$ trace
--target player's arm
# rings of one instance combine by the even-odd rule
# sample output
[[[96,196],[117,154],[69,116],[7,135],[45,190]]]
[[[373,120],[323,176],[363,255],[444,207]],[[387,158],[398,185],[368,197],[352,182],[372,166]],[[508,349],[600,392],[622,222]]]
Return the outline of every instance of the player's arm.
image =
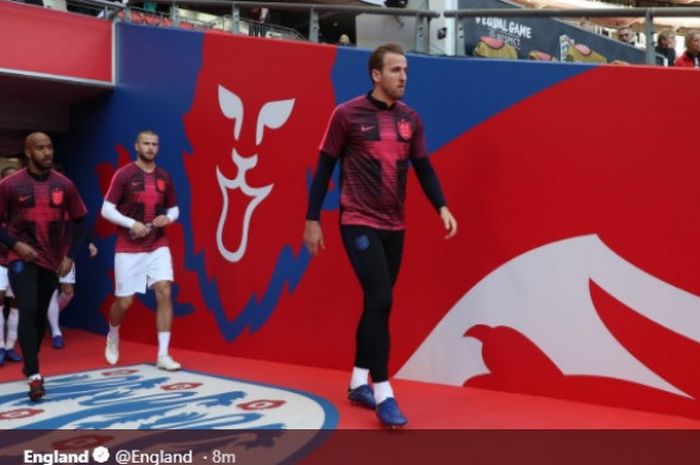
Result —
[[[119,212],[115,204],[105,199],[101,209],[101,215],[108,221],[116,225],[130,230],[131,233],[134,238],[139,238],[144,237],[149,233],[149,229],[142,223]]]
[[[98,248],[95,243],[94,234],[89,227],[85,235],[84,244],[86,244],[88,249],[88,253],[90,258],[94,258],[98,253]]]
[[[13,250],[15,246],[18,242],[18,240],[12,236],[4,225],[0,223],[0,240],[6,247]]]
[[[69,273],[73,267],[74,259],[85,242],[87,233],[87,209],[75,185],[71,183],[66,189],[67,195],[66,200],[67,212],[71,220],[71,241],[67,252],[56,271],[59,276],[63,277]]]
[[[0,225],[0,240],[4,245],[10,249],[13,249],[18,241],[10,234],[5,226],[3,221]],[[5,219],[7,207],[7,200],[9,193],[6,188],[6,183],[0,183],[0,217]]]
[[[34,261],[38,255],[36,251],[27,243],[20,241],[10,234],[8,230],[4,226],[0,226],[0,242],[1,242],[10,249],[13,249],[19,256],[23,260],[29,262]]]
[[[165,214],[157,216],[152,222],[153,226],[158,228],[166,226],[175,222],[179,217],[179,208],[176,206],[166,209]]]
[[[320,152],[316,170],[310,189],[303,239],[304,245],[314,257],[322,249],[326,248],[320,224],[320,214],[327,191],[329,182],[334,168],[340,155],[345,147],[349,126],[343,105],[335,108],[329,120],[320,148]]]
[[[69,250],[67,256],[71,258],[75,257],[79,250],[84,245],[87,228],[87,220],[86,222],[87,214],[77,218],[72,218],[72,229],[71,242]]]
[[[13,249],[20,257],[24,261],[31,262],[38,258],[38,254],[33,247],[26,243],[21,241],[16,241],[15,245],[14,245]]]
[[[446,204],[442,190],[434,168],[427,157],[412,160],[412,164],[422,189],[426,196],[433,206],[438,212]]]
[[[412,159],[412,163],[422,189],[434,208],[438,211],[447,233],[445,238],[449,239],[455,236],[457,232],[457,222],[447,207],[439,181],[432,165],[427,157]]]
[[[0,241],[9,248],[14,250],[19,255],[22,260],[30,262],[36,259],[38,255],[34,249],[28,244],[18,240],[9,233],[5,227],[0,226]]]
[[[0,241],[9,248],[14,250],[20,257],[23,261],[32,261],[36,259],[38,255],[36,251],[28,244],[20,241],[10,234],[6,227],[0,224]],[[7,203],[11,194],[4,183],[0,183],[0,218],[4,218],[7,213]]]
[[[78,252],[79,248],[83,246],[85,238],[87,221],[86,220],[87,214],[80,217],[72,219],[72,230],[70,247],[67,254],[60,263],[59,267],[56,271],[59,277],[64,277],[71,271],[74,262],[74,258]]]
[[[164,198],[164,205],[166,208],[165,214],[158,215],[152,222],[153,226],[159,228],[166,226],[175,222],[179,216],[179,209],[177,205],[177,198],[175,188],[172,180],[168,175],[167,180],[167,189]]]
[[[415,130],[413,139],[411,143],[410,158],[422,189],[427,197],[439,214],[447,233],[445,237],[447,239],[454,237],[457,232],[457,224],[456,220],[447,207],[438,178],[429,160],[428,155],[425,131],[423,123],[419,115],[415,113]]]
[[[125,187],[129,181],[129,173],[123,168],[116,172],[112,179],[101,209],[101,215],[108,221],[118,226],[128,229],[132,239],[138,239],[149,235],[150,229],[141,222],[127,216],[118,211],[117,205],[125,194]]]
[[[334,168],[338,158],[321,151],[319,158],[315,175],[313,179],[310,191],[303,238],[304,244],[313,256],[317,255],[320,249],[324,249],[325,245],[322,232],[320,225],[320,212],[328,189],[328,185]]]

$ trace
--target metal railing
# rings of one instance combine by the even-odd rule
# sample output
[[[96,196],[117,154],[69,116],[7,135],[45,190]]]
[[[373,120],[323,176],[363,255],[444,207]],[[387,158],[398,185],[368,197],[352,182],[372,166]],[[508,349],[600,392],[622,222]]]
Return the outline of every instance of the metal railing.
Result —
[[[215,15],[193,10],[187,10],[182,8],[172,9],[167,13],[140,8],[130,7],[123,12],[119,12],[117,17],[123,21],[138,24],[145,24],[161,26],[168,26],[204,30],[217,30],[231,32],[232,28],[232,17],[228,15]],[[307,40],[297,30],[272,23],[263,23],[248,19],[241,18],[238,29],[240,33],[265,37],[292,40]]]
[[[127,6],[117,1],[101,0],[70,0],[66,3],[70,5],[74,5],[95,11],[100,16],[109,19],[116,17],[119,12],[127,10]]]
[[[427,53],[429,49],[429,20],[441,16],[440,12],[424,9],[394,8],[370,6],[336,5],[325,4],[249,1],[201,0],[186,0],[175,2],[168,0],[150,0],[155,3],[171,5],[171,15],[174,25],[178,25],[179,17],[178,11],[179,7],[215,7],[231,9],[231,32],[235,34],[241,33],[241,8],[266,8],[284,11],[294,11],[309,12],[309,24],[308,41],[319,42],[320,23],[319,18],[320,13],[370,14],[403,17],[416,17],[416,24],[414,35],[415,52]]]
[[[324,12],[337,13],[386,15],[400,17],[416,17],[416,25],[414,33],[415,51],[421,53],[429,53],[429,21],[442,16],[456,19],[454,24],[455,32],[455,50],[458,55],[465,55],[465,32],[459,19],[466,17],[544,17],[548,18],[577,17],[637,17],[644,18],[644,32],[646,40],[646,63],[655,64],[653,43],[654,17],[700,17],[700,7],[647,7],[625,8],[574,9],[483,8],[451,10],[440,12],[424,9],[391,8],[387,7],[274,2],[257,1],[203,0],[149,0],[153,3],[167,5],[170,9],[169,17],[173,26],[179,26],[182,19],[179,11],[181,6],[196,7],[211,7],[230,10],[230,33],[241,34],[241,24],[255,24],[253,21],[241,18],[241,8],[266,8],[285,11],[307,11],[309,15],[309,26],[308,41],[319,42],[319,14]],[[106,0],[70,0],[70,3],[103,9],[101,16],[108,18],[120,17],[130,22],[132,8],[119,2]],[[269,28],[276,28],[281,26],[265,24]],[[288,33],[291,29],[286,28]]]
[[[501,17],[641,17],[645,18],[644,27],[644,32],[646,40],[646,51],[645,60],[647,64],[655,64],[655,59],[653,41],[654,25],[653,21],[654,17],[700,17],[700,7],[652,7],[644,8],[638,7],[636,8],[611,8],[589,9],[552,9],[490,8],[450,10],[443,11],[444,17],[456,17],[455,45],[457,54],[465,55],[465,35],[462,24],[457,20],[463,17],[486,17],[490,16]]]
[[[427,38],[427,21],[432,18],[440,17],[440,13],[435,11],[422,9],[391,8],[371,6],[334,5],[326,4],[298,3],[280,3],[237,1],[231,2],[222,2],[232,4],[233,11],[240,11],[240,7],[261,7],[274,8],[275,10],[292,11],[309,11],[309,40],[317,42],[319,38],[319,13],[325,12],[334,13],[361,14],[366,13],[370,14],[394,16],[413,16],[417,18],[419,24],[416,31],[416,44],[418,49],[418,44],[423,38]],[[189,0],[197,3],[211,1],[209,0]]]

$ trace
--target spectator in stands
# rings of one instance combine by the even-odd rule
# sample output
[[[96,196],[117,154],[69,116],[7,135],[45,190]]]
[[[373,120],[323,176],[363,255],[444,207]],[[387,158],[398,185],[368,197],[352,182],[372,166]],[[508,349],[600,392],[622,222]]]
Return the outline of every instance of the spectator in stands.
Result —
[[[143,7],[142,5],[143,10],[144,10],[150,13],[157,13],[158,9],[158,4],[157,4],[153,2],[143,2]]]
[[[261,8],[254,8],[252,11],[252,20],[254,21],[251,25],[249,31],[249,35],[254,36],[265,37],[267,32],[268,27],[267,25],[270,21],[270,9],[263,7]]]
[[[696,30],[687,31],[685,38],[686,51],[675,61],[675,66],[681,67],[700,68],[700,31]]]
[[[618,40],[631,46],[635,46],[635,35],[633,30],[629,27],[626,26],[619,29],[617,34],[618,36]]]
[[[338,40],[338,45],[343,46],[352,46],[352,44],[348,35],[346,34],[341,34]]]
[[[587,17],[585,17],[580,19],[578,26],[583,29],[592,32],[597,32],[595,24]]]
[[[94,16],[102,15],[104,14],[103,10],[96,6],[86,6],[71,4],[67,4],[67,11],[80,14]]]
[[[675,41],[676,35],[673,30],[665,30],[658,33],[657,44],[655,47],[655,52],[664,56],[665,58],[665,66],[673,66],[676,60]]]

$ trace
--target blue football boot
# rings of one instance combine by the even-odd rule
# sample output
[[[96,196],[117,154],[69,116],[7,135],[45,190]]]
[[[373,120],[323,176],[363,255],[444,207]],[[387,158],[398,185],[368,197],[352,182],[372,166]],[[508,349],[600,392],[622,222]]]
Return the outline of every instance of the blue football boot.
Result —
[[[354,389],[348,389],[348,398],[353,404],[365,407],[371,409],[375,409],[375,402],[373,389],[368,384],[364,384]]]
[[[17,362],[21,362],[23,360],[22,356],[17,353],[14,349],[10,349],[5,351],[5,357],[7,361],[17,363]]]
[[[52,347],[56,349],[62,349],[64,346],[64,340],[62,335],[57,335],[52,337]]]
[[[376,410],[377,417],[383,425],[394,428],[403,426],[407,424],[407,419],[400,410],[396,401],[393,397],[389,397],[377,405]]]

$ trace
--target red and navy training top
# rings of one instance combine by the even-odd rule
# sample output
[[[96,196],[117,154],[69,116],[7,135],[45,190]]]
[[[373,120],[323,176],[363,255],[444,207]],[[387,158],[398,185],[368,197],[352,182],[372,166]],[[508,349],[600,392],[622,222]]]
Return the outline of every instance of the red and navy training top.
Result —
[[[390,107],[368,95],[363,95],[338,106],[333,113],[321,145],[321,151],[339,159],[341,163],[340,191],[341,225],[363,225],[386,230],[404,230],[404,204],[409,160],[428,157],[423,125],[418,113],[400,100]]]
[[[66,223],[87,215],[87,210],[73,182],[65,176],[53,170],[44,175],[32,174],[25,168],[0,182],[0,218],[6,218],[6,229],[10,236],[31,246],[38,254],[35,264],[53,271],[57,270],[70,245],[70,235],[66,234],[67,228]],[[7,263],[21,258],[13,249],[7,251]]]
[[[167,210],[177,205],[176,193],[171,177],[167,171],[157,165],[152,173],[144,172],[134,161],[118,170],[113,177],[105,199],[114,204],[120,213],[148,226],[157,216],[166,214]],[[118,234],[115,249],[117,253],[134,253],[149,252],[169,245],[163,228],[152,228],[149,234],[143,238],[137,239],[132,239],[127,228],[118,227]]]

